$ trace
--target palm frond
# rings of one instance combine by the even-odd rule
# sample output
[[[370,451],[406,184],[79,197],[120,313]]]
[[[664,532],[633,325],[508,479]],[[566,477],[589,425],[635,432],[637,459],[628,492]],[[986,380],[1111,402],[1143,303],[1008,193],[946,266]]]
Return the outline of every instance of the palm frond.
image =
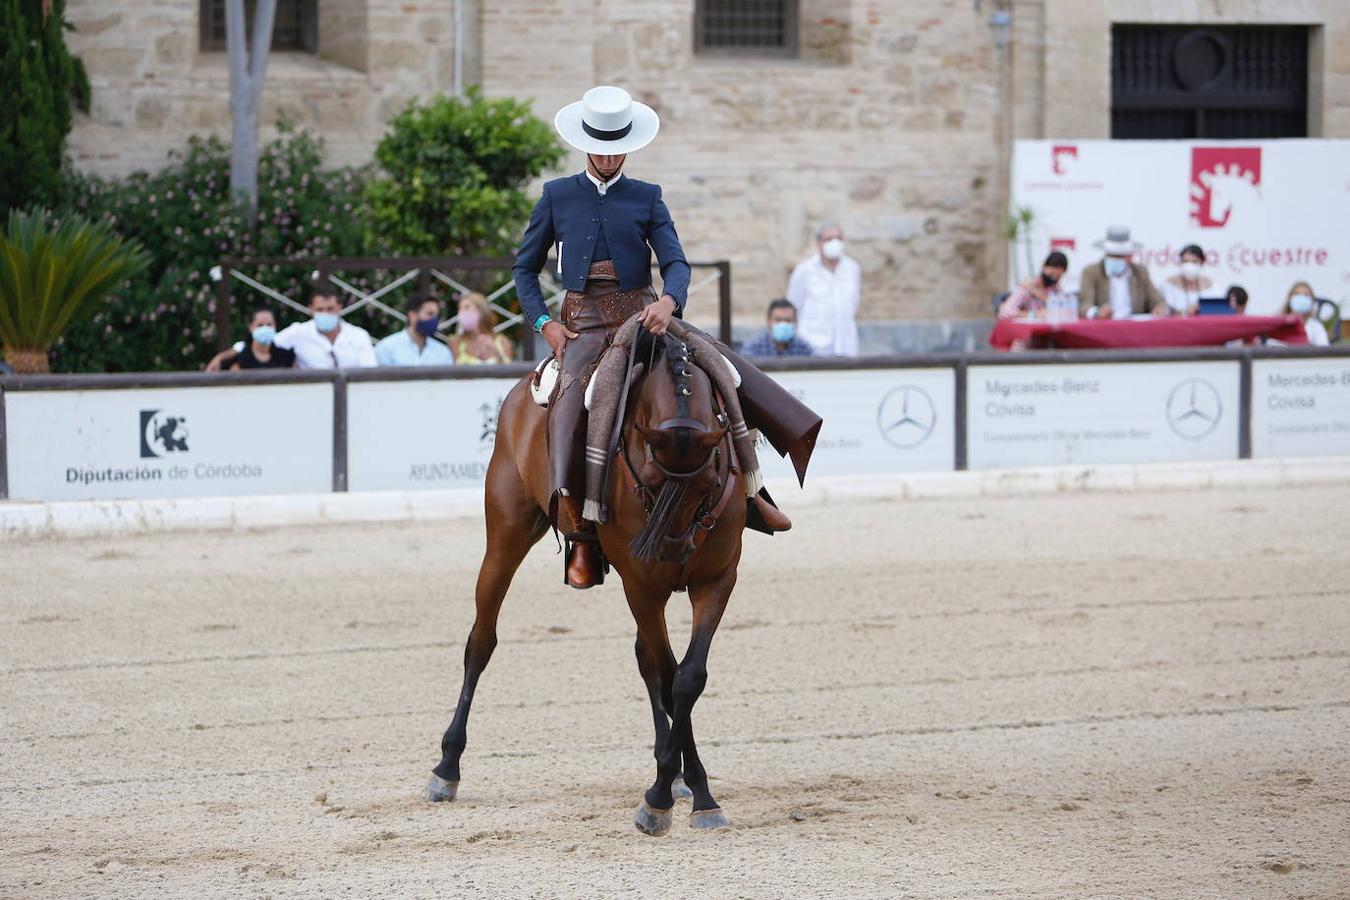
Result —
[[[56,221],[46,210],[17,211],[11,210],[4,235],[0,235],[0,342],[14,349],[46,349],[76,320],[92,311],[114,287],[148,267],[150,257],[134,242],[128,242],[117,236],[107,222],[91,222],[75,214]]]

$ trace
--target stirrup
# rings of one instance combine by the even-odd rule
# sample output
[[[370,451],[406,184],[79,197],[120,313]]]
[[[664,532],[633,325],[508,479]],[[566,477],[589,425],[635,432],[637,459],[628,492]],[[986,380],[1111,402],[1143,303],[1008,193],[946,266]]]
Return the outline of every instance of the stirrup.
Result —
[[[600,545],[598,534],[594,530],[566,533],[562,535],[564,542],[564,570],[563,585],[575,588],[579,586],[571,584],[568,580],[567,574],[572,562],[574,549],[577,544],[593,544],[598,558],[598,566],[591,584],[583,587],[601,586],[604,582],[606,576],[610,570],[610,564]]]

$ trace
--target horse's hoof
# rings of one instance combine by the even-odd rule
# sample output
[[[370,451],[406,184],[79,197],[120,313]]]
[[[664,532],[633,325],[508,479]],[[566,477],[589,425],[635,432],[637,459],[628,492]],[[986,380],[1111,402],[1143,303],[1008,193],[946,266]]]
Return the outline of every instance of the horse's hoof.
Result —
[[[672,809],[660,810],[651,808],[644,798],[640,803],[635,813],[634,822],[638,830],[648,835],[657,836],[663,835],[670,830],[672,823]]]
[[[692,790],[688,787],[682,774],[676,777],[672,785],[672,794],[675,800],[691,798],[693,794]]]
[[[695,810],[690,815],[690,827],[698,829],[722,829],[730,827],[730,822],[719,807],[715,807],[707,810]]]
[[[426,800],[433,802],[448,802],[456,799],[459,781],[448,781],[438,776],[433,773],[426,789]]]

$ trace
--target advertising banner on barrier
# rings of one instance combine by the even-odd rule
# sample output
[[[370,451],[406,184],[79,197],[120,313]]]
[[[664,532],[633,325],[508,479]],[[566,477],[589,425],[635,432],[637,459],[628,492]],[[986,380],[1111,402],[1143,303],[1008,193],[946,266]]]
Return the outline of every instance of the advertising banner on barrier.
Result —
[[[1071,264],[1064,285],[1076,291],[1083,268],[1099,261],[1103,253],[1094,246],[1112,225],[1126,226],[1143,246],[1134,259],[1146,266],[1156,284],[1178,273],[1180,247],[1194,243],[1206,250],[1204,296],[1222,297],[1230,284],[1242,285],[1250,292],[1249,314],[1280,313],[1292,283],[1308,280],[1319,297],[1340,301],[1350,296],[1350,232],[1342,225],[1350,211],[1350,141],[1318,140],[1216,141],[1092,141],[1018,141],[1014,152],[1012,206],[1034,212],[1029,246],[1016,249],[1010,281],[1027,276],[1028,254],[1033,274],[1050,249],[1065,251]]]
[[[1251,448],[1253,457],[1296,457],[1350,455],[1350,358],[1325,358],[1321,359],[1256,359],[1252,364]]]
[[[11,499],[58,500],[145,498],[320,492],[332,490],[333,386],[321,384],[5,392],[9,491]]]
[[[972,469],[1078,464],[1136,463],[1238,458],[1240,363],[1224,362],[973,366],[968,369],[968,465]]]
[[[822,416],[824,424],[807,474],[811,476],[954,470],[955,462],[954,437],[955,376],[953,368],[926,368],[792,372],[772,372],[772,377]],[[761,439],[759,457],[767,478],[794,478],[792,466]]]
[[[499,409],[518,378],[348,382],[348,487],[350,491],[447,489],[482,486],[493,448]]]

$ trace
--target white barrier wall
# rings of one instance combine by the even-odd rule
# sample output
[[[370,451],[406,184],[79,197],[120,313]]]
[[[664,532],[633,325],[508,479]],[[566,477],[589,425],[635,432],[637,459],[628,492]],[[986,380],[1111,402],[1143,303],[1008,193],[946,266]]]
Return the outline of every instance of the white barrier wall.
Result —
[[[807,475],[824,475],[950,471],[955,468],[955,374],[952,368],[774,372],[771,376],[824,418],[824,424]],[[794,478],[792,466],[761,439],[758,455],[766,477]]]
[[[1216,362],[971,366],[968,371],[968,467],[978,469],[1045,465],[1131,463],[1183,460],[1236,459],[1239,451],[1239,362]]]
[[[353,491],[439,489],[482,486],[493,447],[498,413],[503,400],[519,379],[488,378],[452,380],[419,380],[388,382],[356,382],[348,384],[348,489]]]
[[[325,383],[248,386],[188,387],[111,390],[7,391],[5,397],[9,495],[12,499],[59,500],[212,496],[331,491],[332,487],[333,385]]]
[[[1252,364],[1251,448],[1253,457],[1300,457],[1350,454],[1350,359],[1256,359]]]
[[[422,378],[394,381],[313,382],[83,390],[79,379],[62,389],[6,389],[3,394],[5,455],[0,484],[14,500],[84,500],[329,492],[345,473],[348,491],[481,488],[493,448],[499,409],[518,378]],[[965,386],[965,463],[969,469],[1237,459],[1242,445],[1241,359],[968,365]],[[952,471],[958,463],[957,368],[946,364],[933,367],[779,371],[770,374],[825,419],[808,474],[817,476]],[[1350,356],[1300,356],[1251,359],[1250,453],[1257,457],[1350,455]],[[760,458],[768,478],[792,479],[792,467],[762,441]],[[335,452],[335,403],[344,390],[346,453]]]

